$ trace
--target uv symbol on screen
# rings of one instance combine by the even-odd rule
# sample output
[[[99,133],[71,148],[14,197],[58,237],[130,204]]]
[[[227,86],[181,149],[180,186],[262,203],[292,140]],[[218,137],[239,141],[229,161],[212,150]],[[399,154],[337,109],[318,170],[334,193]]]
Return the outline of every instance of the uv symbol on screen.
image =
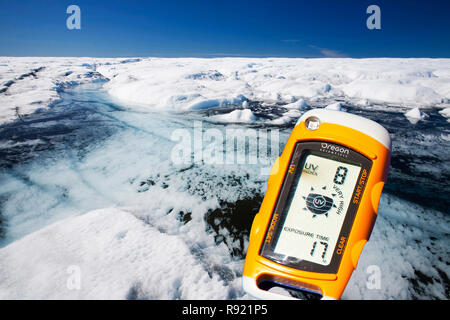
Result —
[[[319,197],[315,197],[313,201],[313,206],[316,208],[321,208],[325,205],[326,201],[324,197],[322,196],[317,196]]]
[[[315,218],[317,214],[318,215],[324,215],[328,218],[328,213],[332,207],[336,207],[334,204],[334,200],[330,197],[320,194],[311,192],[307,197],[303,197],[306,203],[306,208],[305,206],[304,210],[309,210],[312,214],[313,212],[313,218]],[[311,191],[315,190],[314,189],[313,187]]]

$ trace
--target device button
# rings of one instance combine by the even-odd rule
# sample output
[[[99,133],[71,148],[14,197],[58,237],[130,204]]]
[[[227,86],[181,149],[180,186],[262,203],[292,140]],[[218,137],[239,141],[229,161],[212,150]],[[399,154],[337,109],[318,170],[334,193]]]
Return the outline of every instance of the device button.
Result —
[[[378,210],[379,203],[382,191],[384,186],[384,182],[383,181],[379,181],[372,189],[371,196],[371,201],[374,212],[377,214]]]
[[[360,255],[362,251],[365,244],[366,244],[367,240],[364,239],[359,241],[353,246],[351,253],[351,259],[354,269],[356,269]]]
[[[373,153],[369,152],[367,152],[367,154],[371,159],[376,160],[377,159],[377,155]]]
[[[373,160],[376,160],[377,159],[377,155],[376,154],[366,150],[367,151],[361,152],[368,157]]]
[[[250,238],[249,241],[251,241],[256,237],[260,230],[260,222],[259,220],[260,216],[259,211],[255,216],[253,221],[250,234]]]

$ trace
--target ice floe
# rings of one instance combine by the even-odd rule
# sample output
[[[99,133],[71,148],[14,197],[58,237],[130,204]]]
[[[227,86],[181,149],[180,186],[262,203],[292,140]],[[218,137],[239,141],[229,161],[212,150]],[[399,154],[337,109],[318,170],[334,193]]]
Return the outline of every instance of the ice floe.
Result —
[[[405,113],[406,118],[413,124],[417,123],[419,121],[424,119],[428,117],[428,115],[420,110],[418,107],[417,107],[410,110]]]

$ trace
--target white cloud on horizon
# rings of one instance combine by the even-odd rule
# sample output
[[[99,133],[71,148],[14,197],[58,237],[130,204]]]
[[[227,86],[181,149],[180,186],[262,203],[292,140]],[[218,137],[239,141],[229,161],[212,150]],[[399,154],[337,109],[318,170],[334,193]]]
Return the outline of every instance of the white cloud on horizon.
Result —
[[[310,45],[310,47],[318,50],[322,56],[332,58],[341,58],[348,57],[348,55],[337,50],[330,49],[326,48],[319,47],[314,45]]]

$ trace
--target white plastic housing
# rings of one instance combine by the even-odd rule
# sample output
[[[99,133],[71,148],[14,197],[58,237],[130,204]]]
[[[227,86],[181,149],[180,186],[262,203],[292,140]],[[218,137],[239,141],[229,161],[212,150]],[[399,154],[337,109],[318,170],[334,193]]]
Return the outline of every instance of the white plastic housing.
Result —
[[[312,109],[303,114],[296,123],[296,125],[310,117],[314,116],[320,119],[321,123],[332,123],[348,127],[361,132],[375,139],[385,146],[389,150],[391,150],[391,139],[388,131],[382,126],[376,122],[363,117],[345,112],[326,109]]]

